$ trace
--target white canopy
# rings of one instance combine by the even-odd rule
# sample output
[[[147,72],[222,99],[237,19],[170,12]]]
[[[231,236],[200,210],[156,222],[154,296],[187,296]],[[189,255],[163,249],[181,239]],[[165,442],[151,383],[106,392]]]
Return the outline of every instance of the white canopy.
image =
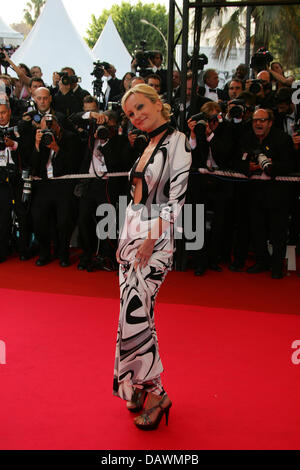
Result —
[[[31,31],[23,43],[13,55],[12,60],[17,64],[21,62],[30,67],[37,65],[41,67],[43,74],[43,79],[48,85],[52,84],[52,75],[54,71],[59,71],[64,67],[72,67],[77,75],[83,79],[79,86],[92,92],[92,87],[91,83],[93,78],[90,74],[93,70],[93,55],[88,46],[80,36],[70,19],[65,9],[61,0],[48,0],[39,17]]]
[[[0,18],[0,47],[3,43],[3,45],[11,45],[15,46],[20,44],[21,43],[23,39],[23,35],[19,32],[15,31],[3,21],[1,17]]]
[[[104,28],[93,49],[93,53],[96,59],[102,62],[104,61],[113,64],[117,71],[116,76],[121,79],[125,73],[131,71],[131,62],[132,58],[124,44],[110,15]]]

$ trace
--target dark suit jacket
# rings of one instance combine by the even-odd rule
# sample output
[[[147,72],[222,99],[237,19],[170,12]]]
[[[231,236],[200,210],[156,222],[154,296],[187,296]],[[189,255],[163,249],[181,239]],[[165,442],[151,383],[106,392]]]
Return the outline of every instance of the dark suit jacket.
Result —
[[[101,151],[104,156],[105,164],[109,173],[120,172],[128,172],[131,168],[137,157],[137,155],[130,145],[127,136],[118,135],[111,138],[105,145],[101,147]],[[124,177],[113,177],[108,179],[108,191],[110,199],[113,203],[116,201],[119,195],[123,194],[127,194],[128,178]],[[95,137],[91,135],[80,169],[80,173],[88,173],[92,159],[95,142]]]
[[[290,136],[273,125],[269,133],[261,144],[252,129],[241,136],[240,140],[237,146],[235,169],[249,175],[249,158],[243,159],[244,155],[259,149],[268,157],[272,159],[271,177],[287,175],[295,170],[295,166],[293,144],[292,140]],[[255,199],[263,191],[265,196],[266,204],[270,207],[284,207],[289,205],[291,196],[292,183],[287,183],[271,180],[269,181],[263,181],[244,183],[250,185],[251,197]]]
[[[225,122],[219,123],[210,142],[208,142],[205,134],[204,125],[201,133],[196,132],[197,138],[197,147],[192,152],[192,167],[197,168],[201,167],[205,168],[209,154],[209,150],[211,150],[212,156],[215,162],[220,169],[228,169],[232,167],[232,164],[235,150],[236,140],[237,139],[234,125],[228,122],[224,121]]]
[[[81,163],[80,145],[77,135],[69,131],[63,129],[61,138],[58,142],[59,150],[57,154],[52,160],[53,172],[53,176],[56,177],[71,174],[75,174],[79,172],[80,163]],[[50,150],[48,147],[40,146],[40,151],[38,152],[35,147],[31,157],[32,175],[42,178],[47,178],[47,171],[46,166],[48,162],[50,154]]]

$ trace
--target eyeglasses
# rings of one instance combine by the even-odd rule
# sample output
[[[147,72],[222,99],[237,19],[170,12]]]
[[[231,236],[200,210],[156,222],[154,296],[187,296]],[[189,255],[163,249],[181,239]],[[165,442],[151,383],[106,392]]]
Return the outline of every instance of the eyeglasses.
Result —
[[[270,118],[253,118],[252,121],[254,122],[258,122],[263,123],[270,120],[268,119]]]

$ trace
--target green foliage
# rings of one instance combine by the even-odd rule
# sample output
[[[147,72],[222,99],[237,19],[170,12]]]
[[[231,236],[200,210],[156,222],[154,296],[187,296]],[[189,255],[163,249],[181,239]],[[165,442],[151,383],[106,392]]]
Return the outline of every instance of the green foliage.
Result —
[[[164,5],[156,4],[143,4],[140,0],[136,5],[132,5],[128,2],[122,2],[121,5],[113,5],[110,10],[104,10],[99,18],[92,15],[92,20],[87,31],[87,36],[86,41],[91,48],[95,45],[104,27],[110,14],[118,31],[129,53],[133,55],[134,51],[142,39],[147,41],[146,49],[151,50],[156,49],[161,51],[166,58],[166,49],[164,41],[160,34],[151,26],[142,23],[140,19],[144,19],[153,24],[158,28],[165,37],[167,36],[168,22],[168,16]]]
[[[46,0],[30,0],[27,4],[27,8],[23,10],[24,12],[24,18],[27,24],[31,27],[34,25],[40,13],[42,7],[43,7],[46,2]]]
[[[252,40],[254,50],[261,46],[267,47],[271,52],[275,60],[281,62],[284,67],[293,71],[300,67],[300,55],[299,51],[300,35],[300,5],[278,5],[276,6],[257,6],[252,9],[252,16],[255,26],[254,36]],[[240,41],[240,35],[246,27],[242,23],[242,16],[245,11],[245,7],[239,7],[230,17],[228,21],[221,28],[216,38],[216,44],[215,53],[216,57],[221,58],[228,56],[232,48],[237,46]],[[207,9],[203,9],[203,30],[205,31],[210,27],[213,18],[217,16],[220,12],[212,8]]]

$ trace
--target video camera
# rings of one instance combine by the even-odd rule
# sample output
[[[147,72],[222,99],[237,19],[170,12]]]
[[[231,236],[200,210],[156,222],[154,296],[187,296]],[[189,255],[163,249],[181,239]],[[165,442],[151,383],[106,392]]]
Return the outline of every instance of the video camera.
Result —
[[[135,57],[137,68],[137,70],[141,76],[145,76],[149,74],[152,70],[150,65],[149,62],[149,58],[151,61],[154,57],[154,52],[145,50],[147,42],[145,40],[141,40],[140,43],[140,49],[136,49],[134,59]]]
[[[197,57],[192,54],[192,56],[188,56],[188,60],[187,64],[188,68],[193,69],[196,62],[196,69],[199,70],[203,70],[205,65],[209,64],[208,63],[208,59],[206,55],[205,54],[201,54]]]
[[[79,83],[81,82],[81,78],[75,75],[69,76],[67,72],[56,72],[60,77],[63,85],[70,85],[75,84],[79,82]]]
[[[250,67],[259,72],[263,70],[266,70],[268,65],[273,61],[273,57],[271,53],[264,47],[260,47],[257,51],[251,58]]]

